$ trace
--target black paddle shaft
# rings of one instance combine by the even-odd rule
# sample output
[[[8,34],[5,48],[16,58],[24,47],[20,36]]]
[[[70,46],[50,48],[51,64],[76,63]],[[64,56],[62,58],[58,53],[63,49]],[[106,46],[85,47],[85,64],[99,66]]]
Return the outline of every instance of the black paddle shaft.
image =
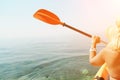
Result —
[[[69,28],[82,34],[90,38],[93,36],[89,34],[80,30],[73,27],[65,23],[62,25],[65,26]]]

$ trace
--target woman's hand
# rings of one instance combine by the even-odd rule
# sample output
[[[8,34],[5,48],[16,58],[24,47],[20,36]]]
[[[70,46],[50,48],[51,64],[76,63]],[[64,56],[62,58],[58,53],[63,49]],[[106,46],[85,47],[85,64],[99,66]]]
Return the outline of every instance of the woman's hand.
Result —
[[[100,43],[100,37],[98,36],[92,36],[92,43],[93,43],[95,44]]]
[[[92,43],[91,47],[92,47],[96,48],[96,44],[99,43],[100,43],[100,37],[98,36],[92,36]]]

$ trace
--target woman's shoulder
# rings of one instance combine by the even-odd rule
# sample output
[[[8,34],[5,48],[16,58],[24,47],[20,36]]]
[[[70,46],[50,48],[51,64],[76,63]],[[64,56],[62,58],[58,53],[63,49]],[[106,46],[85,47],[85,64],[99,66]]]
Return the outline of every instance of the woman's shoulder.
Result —
[[[104,49],[103,47],[103,51],[106,53],[110,53],[108,54],[113,53],[120,53],[120,50],[116,50],[108,46],[107,45]]]

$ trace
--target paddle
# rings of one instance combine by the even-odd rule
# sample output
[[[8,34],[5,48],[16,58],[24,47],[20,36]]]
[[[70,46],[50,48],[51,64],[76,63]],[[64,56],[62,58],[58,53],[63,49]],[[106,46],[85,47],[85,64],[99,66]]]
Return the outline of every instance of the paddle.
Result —
[[[54,25],[58,25],[59,24],[69,28],[84,35],[90,38],[93,36],[89,34],[80,30],[73,27],[65,23],[60,21],[59,17],[57,16],[53,13],[47,10],[43,9],[39,9],[33,16],[37,19],[47,23],[50,24]],[[107,43],[101,40],[102,43],[106,44]]]

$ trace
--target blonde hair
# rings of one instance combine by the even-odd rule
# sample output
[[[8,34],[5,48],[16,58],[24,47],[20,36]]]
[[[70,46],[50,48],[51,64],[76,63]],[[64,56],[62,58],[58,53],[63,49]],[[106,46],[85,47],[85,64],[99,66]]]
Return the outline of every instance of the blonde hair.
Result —
[[[112,27],[108,29],[107,32],[107,36],[109,40],[108,46],[112,48],[113,50],[120,51],[120,28],[118,27]]]
[[[114,35],[110,42],[109,42],[108,46],[115,50],[120,51],[120,33],[119,33],[115,35]]]

